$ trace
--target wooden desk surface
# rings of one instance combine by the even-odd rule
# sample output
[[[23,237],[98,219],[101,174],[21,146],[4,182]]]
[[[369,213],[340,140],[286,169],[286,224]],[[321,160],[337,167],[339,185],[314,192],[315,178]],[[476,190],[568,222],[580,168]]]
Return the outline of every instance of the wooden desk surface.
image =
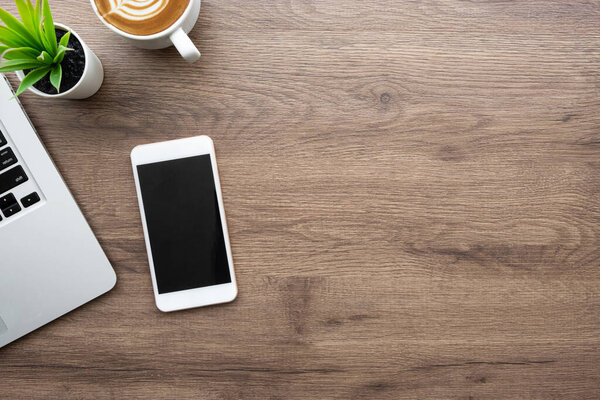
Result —
[[[173,49],[150,51],[133,48],[99,23],[87,1],[53,1],[55,18],[77,30],[103,61],[106,75],[102,90],[89,101],[46,101],[28,93],[21,100],[115,268],[119,282],[112,292],[0,351],[0,397],[10,399],[184,399],[497,399],[599,399],[600,393],[600,7],[598,1],[526,0],[516,2],[439,0],[415,1],[204,1],[200,21],[191,36],[204,54],[196,65],[186,65]],[[240,293],[233,304],[168,314],[155,309],[129,157],[133,145],[201,134],[212,135],[216,145]]]

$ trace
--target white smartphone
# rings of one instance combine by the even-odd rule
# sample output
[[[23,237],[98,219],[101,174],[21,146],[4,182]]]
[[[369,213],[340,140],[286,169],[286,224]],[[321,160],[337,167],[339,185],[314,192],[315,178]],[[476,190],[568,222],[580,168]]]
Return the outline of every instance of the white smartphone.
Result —
[[[159,309],[166,312],[233,301],[237,295],[237,288],[213,142],[207,135],[183,139],[137,146],[131,151],[131,157],[156,304]]]

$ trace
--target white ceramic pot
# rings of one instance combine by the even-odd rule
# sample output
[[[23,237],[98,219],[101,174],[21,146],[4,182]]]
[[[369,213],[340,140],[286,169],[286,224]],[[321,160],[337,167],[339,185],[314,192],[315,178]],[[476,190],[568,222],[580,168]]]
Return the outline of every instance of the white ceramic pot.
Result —
[[[47,94],[31,86],[28,90],[42,97],[66,99],[82,99],[87,98],[93,95],[98,91],[102,84],[104,76],[103,68],[100,61],[93,51],[89,48],[78,34],[73,30],[62,24],[56,23],[55,28],[66,31],[71,30],[71,35],[77,38],[81,44],[85,55],[85,65],[83,74],[75,86],[68,90],[57,94]],[[17,71],[16,74],[21,81],[24,77],[23,71]]]
[[[117,28],[103,19],[99,12],[94,0],[91,0],[92,7],[101,21],[114,32],[124,37],[136,47],[148,49],[160,49],[174,45],[186,61],[190,62],[194,62],[200,58],[200,52],[187,35],[191,31],[198,19],[201,6],[201,0],[190,0],[186,9],[177,21],[163,31],[150,35],[132,35]]]

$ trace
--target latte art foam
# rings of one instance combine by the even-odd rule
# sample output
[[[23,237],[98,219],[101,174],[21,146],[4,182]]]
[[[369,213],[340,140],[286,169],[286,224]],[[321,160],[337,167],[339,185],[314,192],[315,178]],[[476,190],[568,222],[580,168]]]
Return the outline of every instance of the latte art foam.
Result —
[[[117,28],[128,33],[136,35],[149,35],[160,32],[166,29],[179,19],[189,4],[190,0],[95,0],[96,5],[100,14],[104,20]]]
[[[117,14],[125,19],[132,20],[142,20],[154,17],[164,10],[170,0],[109,0],[110,6],[110,11],[106,14]]]

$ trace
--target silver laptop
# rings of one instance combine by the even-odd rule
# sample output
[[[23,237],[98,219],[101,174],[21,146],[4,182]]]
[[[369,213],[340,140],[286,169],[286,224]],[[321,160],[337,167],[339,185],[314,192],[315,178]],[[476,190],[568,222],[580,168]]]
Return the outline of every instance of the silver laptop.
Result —
[[[116,275],[90,228],[46,151],[17,99],[11,99],[13,93],[7,79],[0,73],[0,347],[5,345],[110,290],[116,284]]]

